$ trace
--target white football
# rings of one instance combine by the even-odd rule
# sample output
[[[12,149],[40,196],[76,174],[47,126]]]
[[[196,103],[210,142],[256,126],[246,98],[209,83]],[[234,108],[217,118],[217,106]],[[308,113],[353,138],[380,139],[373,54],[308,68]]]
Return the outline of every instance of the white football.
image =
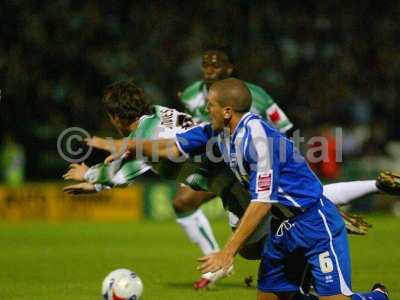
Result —
[[[136,273],[130,270],[126,269],[117,269],[108,274],[103,281],[102,286],[102,293],[104,300],[139,300],[143,292],[143,284],[141,280]]]

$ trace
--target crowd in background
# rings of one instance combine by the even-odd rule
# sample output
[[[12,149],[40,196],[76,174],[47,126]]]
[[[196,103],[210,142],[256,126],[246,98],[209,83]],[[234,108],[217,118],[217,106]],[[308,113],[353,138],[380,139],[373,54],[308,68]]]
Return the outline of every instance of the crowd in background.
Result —
[[[309,134],[319,133],[328,127],[339,126],[344,128],[344,153],[346,157],[384,154],[388,141],[399,140],[400,104],[398,97],[400,90],[400,30],[399,26],[400,2],[394,1],[381,4],[375,1],[349,2],[325,1],[321,2],[309,1],[294,2],[284,1],[202,1],[197,6],[189,1],[151,1],[79,2],[66,0],[48,1],[15,1],[1,2],[0,49],[0,75],[2,140],[5,132],[12,132],[14,137],[26,151],[27,178],[46,179],[58,177],[66,163],[57,155],[56,138],[66,127],[79,126],[91,132],[110,131],[101,103],[101,92],[107,84],[120,79],[133,78],[143,86],[152,102],[182,109],[176,93],[201,76],[200,63],[203,44],[218,42],[232,47],[236,76],[264,87],[286,112],[295,125]]]

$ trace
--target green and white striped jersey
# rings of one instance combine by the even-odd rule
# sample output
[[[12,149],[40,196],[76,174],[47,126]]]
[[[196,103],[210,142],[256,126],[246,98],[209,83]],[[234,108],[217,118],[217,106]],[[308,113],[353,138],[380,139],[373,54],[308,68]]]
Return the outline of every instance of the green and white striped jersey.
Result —
[[[285,132],[293,126],[289,119],[279,106],[274,101],[270,95],[268,95],[264,89],[256,85],[246,82],[245,83],[251,92],[252,100],[251,112],[256,113],[260,115],[271,123],[271,124],[282,132]],[[208,92],[206,85],[203,81],[197,81],[184,90],[180,97],[186,109],[193,117],[197,121],[209,121],[208,114],[206,108],[206,99]]]
[[[223,198],[223,203],[225,208],[235,214],[235,219],[240,218],[243,214],[250,200],[247,190],[237,180],[227,165],[223,162],[206,166],[201,163],[197,163],[193,161],[187,160],[183,163],[175,163],[165,160],[160,161],[159,163],[149,162],[142,160],[131,160],[122,158],[109,164],[100,163],[89,168],[85,175],[85,180],[95,185],[97,191],[117,186],[123,186],[133,184],[136,178],[146,172],[151,170],[166,179],[172,179],[180,183],[184,183],[196,190],[206,190],[211,191]],[[191,116],[170,108],[159,106],[153,106],[154,114],[142,116],[139,120],[138,127],[127,137],[133,139],[146,139],[175,138],[175,134],[184,131],[193,124]],[[258,226],[256,231],[248,238],[249,243],[257,241],[266,234],[268,220],[266,219]],[[233,227],[238,224],[232,224]]]
[[[123,157],[109,164],[101,163],[93,166],[85,173],[85,180],[96,185],[96,189],[99,190],[106,186],[123,186],[131,183],[139,176],[147,171],[152,170],[165,178],[173,179],[177,179],[183,176],[188,176],[193,173],[197,165],[193,165],[193,168],[186,164],[176,164],[170,161],[150,162],[143,160],[129,160]],[[156,105],[153,108],[155,113],[151,115],[145,115],[140,118],[136,130],[132,131],[128,137],[131,139],[152,139],[175,138],[175,134],[183,131],[193,124],[191,116],[173,109]],[[186,178],[180,178],[181,182]]]

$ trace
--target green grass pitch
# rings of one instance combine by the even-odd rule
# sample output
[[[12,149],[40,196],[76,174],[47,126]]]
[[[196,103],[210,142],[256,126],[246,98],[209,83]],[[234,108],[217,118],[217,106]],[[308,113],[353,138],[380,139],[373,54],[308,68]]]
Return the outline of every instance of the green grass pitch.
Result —
[[[219,283],[214,290],[198,292],[192,289],[192,282],[198,277],[195,260],[200,254],[196,246],[188,242],[178,225],[173,222],[161,223],[139,222],[133,223],[98,224],[94,223],[74,223],[56,224],[40,223],[10,224],[4,223],[0,224],[0,299],[11,300],[27,299],[34,300],[92,300],[101,299],[100,290],[102,280],[109,271],[122,267],[130,268],[136,271],[144,282],[144,300],[215,299],[255,299],[255,288],[246,288],[243,282],[244,277],[251,275],[256,279],[257,263],[237,258],[235,275]],[[400,267],[400,253],[397,248],[400,243],[398,239],[400,235],[400,220],[390,216],[370,216],[366,218],[375,225],[367,237],[351,237],[353,265],[353,290],[368,290],[374,281],[382,281],[390,288],[391,299],[400,299],[400,287],[397,283]],[[225,241],[229,233],[226,222],[220,221],[213,224],[219,241]]]

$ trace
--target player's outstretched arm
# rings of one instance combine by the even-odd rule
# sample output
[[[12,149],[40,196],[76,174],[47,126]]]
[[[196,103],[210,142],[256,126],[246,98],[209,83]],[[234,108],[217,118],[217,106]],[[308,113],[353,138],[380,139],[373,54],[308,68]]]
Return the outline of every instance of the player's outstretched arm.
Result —
[[[222,268],[225,272],[233,263],[234,257],[248,238],[254,231],[263,218],[264,218],[271,208],[271,204],[263,202],[251,202],[244,214],[237,228],[233,233],[231,237],[222,250],[218,252],[205,256],[199,259],[200,265],[198,269],[203,273],[210,272],[214,272]]]
[[[111,153],[112,157],[107,158],[107,162],[117,159],[128,152],[129,153],[128,157],[136,158],[142,156],[152,159],[154,157],[165,159],[170,159],[179,158],[181,154],[176,144],[176,139],[141,140],[126,139],[119,139],[113,140],[96,137],[85,139],[88,146],[107,151]]]
[[[131,141],[131,145],[134,145],[133,148],[136,152],[136,155],[142,153],[145,157],[150,158],[159,156],[157,157],[164,159],[172,159],[181,157],[182,155],[179,149],[176,144],[176,139],[159,139],[157,140],[135,140]],[[132,149],[128,151],[133,152]]]
[[[74,163],[69,165],[69,169],[63,176],[63,180],[71,180],[79,182],[79,183],[66,186],[62,189],[65,193],[72,194],[77,195],[75,194],[94,193],[109,188],[113,186],[113,178],[119,169],[119,165],[111,164],[107,165],[103,163],[98,164],[89,168],[85,163],[78,164]],[[118,179],[121,181],[121,178]]]

